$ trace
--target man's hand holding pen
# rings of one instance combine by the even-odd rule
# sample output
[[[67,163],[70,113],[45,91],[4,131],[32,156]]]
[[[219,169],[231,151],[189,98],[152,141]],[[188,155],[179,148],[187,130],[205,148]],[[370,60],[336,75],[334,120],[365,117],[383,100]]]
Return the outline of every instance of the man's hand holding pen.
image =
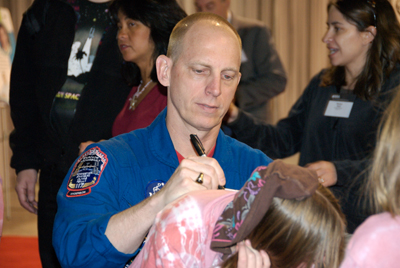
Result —
[[[207,157],[206,152],[202,143],[198,136],[195,134],[190,134],[190,140],[192,144],[198,155],[202,157]],[[196,182],[202,184],[204,180],[204,175],[203,173],[199,173],[199,175],[196,180]],[[225,182],[224,184],[220,184],[218,185],[218,189],[225,189]]]
[[[225,185],[225,175],[217,160],[209,157],[205,157],[193,156],[194,157],[189,157],[183,160],[165,185],[159,192],[164,194],[164,204],[166,205],[181,196],[191,191],[211,189],[218,189],[218,185]],[[203,173],[203,183],[201,184],[197,183],[196,181],[200,173]]]

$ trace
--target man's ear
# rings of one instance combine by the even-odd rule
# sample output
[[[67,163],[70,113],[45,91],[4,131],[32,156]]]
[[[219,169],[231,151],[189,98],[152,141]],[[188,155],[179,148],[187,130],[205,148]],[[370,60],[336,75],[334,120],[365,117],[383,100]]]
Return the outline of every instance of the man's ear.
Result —
[[[237,86],[238,86],[240,82],[242,74],[240,72],[238,73],[238,77]]]
[[[172,60],[168,57],[164,55],[161,55],[157,58],[156,63],[157,77],[160,83],[161,84],[166,87],[168,87],[170,84],[170,76],[172,65]]]
[[[366,28],[366,29],[363,33],[363,39],[365,44],[367,44],[372,43],[377,33],[377,29],[373,26],[370,26]]]

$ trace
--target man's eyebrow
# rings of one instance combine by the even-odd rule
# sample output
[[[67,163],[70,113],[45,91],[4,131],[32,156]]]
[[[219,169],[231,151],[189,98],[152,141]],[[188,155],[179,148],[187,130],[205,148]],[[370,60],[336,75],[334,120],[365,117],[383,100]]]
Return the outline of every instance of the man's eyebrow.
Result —
[[[210,65],[202,62],[192,62],[187,65],[189,66],[196,66],[196,65],[205,67],[211,69],[213,69],[213,66]],[[228,67],[223,69],[222,70],[222,71],[226,71],[239,72],[239,69],[234,67]]]
[[[203,66],[208,68],[212,68],[212,66],[208,64],[201,62],[192,62],[187,65],[192,66],[198,65]]]
[[[239,69],[233,67],[229,67],[224,69],[221,71],[226,71],[239,72]]]

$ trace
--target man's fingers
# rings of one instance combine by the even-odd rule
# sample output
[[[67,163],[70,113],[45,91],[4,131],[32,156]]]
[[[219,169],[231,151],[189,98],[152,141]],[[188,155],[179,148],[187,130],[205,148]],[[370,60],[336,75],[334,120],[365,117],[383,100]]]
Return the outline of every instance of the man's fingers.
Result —
[[[180,163],[184,166],[200,173],[200,172],[204,174],[206,178],[207,183],[204,185],[210,186],[210,189],[217,189],[218,185],[222,185],[222,186],[226,184],[225,175],[217,160],[213,158],[205,157],[199,157],[189,157]]]

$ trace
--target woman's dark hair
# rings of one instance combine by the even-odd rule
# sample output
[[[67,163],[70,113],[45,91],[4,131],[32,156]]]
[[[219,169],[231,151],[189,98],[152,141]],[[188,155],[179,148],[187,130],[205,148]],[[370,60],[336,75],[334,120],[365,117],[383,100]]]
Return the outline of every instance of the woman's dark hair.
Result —
[[[188,15],[185,12],[175,0],[114,0],[109,7],[110,14],[114,23],[118,24],[118,12],[120,11],[125,14],[128,18],[139,21],[150,28],[150,36],[155,45],[153,56],[154,65],[150,75],[151,80],[158,82],[155,63],[158,56],[162,54],[166,54],[170,35],[175,25],[182,19]],[[139,84],[141,79],[139,69],[136,64],[129,62],[123,62],[122,71],[124,77],[130,85],[135,85]]]
[[[333,5],[343,15],[348,22],[356,26],[359,32],[366,31],[367,27],[371,26],[375,26],[377,30],[376,35],[368,52],[365,65],[358,77],[355,85],[354,92],[360,98],[366,100],[374,99],[379,93],[384,82],[395,68],[397,63],[400,62],[400,26],[392,6],[387,0],[331,0],[328,6],[328,12]],[[339,87],[345,85],[345,71],[343,66],[333,66],[324,73],[322,79],[321,86],[335,85]]]

